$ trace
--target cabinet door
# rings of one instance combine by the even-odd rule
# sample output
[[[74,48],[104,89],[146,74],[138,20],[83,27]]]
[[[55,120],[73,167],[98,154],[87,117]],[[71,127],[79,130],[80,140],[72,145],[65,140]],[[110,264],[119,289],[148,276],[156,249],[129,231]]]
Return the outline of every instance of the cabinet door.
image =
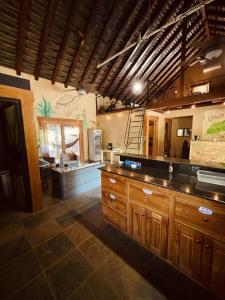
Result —
[[[143,244],[144,240],[145,226],[146,210],[143,208],[137,205],[132,203],[131,205],[130,203],[130,233],[132,237],[133,238],[141,244]]]
[[[156,253],[156,254],[165,258],[167,257],[168,234],[168,218],[163,217],[147,209],[146,213],[146,217],[145,238],[145,246],[150,250]]]
[[[172,262],[185,273],[199,280],[201,275],[201,261],[203,238],[203,234],[200,233],[185,226],[175,223],[174,226],[174,235],[173,239],[174,251],[173,255],[171,258]]]
[[[225,299],[225,249],[225,244],[217,241],[214,241],[213,248],[212,260],[211,275],[210,283],[209,285],[212,291],[214,292],[223,299]]]

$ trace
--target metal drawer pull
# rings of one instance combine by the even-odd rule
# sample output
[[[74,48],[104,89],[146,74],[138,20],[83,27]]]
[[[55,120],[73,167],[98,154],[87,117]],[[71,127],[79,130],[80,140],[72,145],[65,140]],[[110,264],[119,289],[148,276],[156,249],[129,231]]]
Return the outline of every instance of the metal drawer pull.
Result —
[[[199,207],[198,210],[200,213],[207,215],[212,215],[213,214],[213,210],[210,209],[206,207]]]
[[[198,239],[197,238],[196,243],[201,244],[202,242],[202,241]]]
[[[147,195],[152,195],[153,193],[153,191],[148,189],[143,189],[143,192]]]
[[[206,222],[210,221],[209,220],[209,219],[205,217],[205,218],[202,219]]]
[[[115,184],[116,182],[116,180],[111,178],[109,180],[111,181],[109,182]]]
[[[110,199],[112,200],[116,200],[116,196],[112,194],[109,194]]]

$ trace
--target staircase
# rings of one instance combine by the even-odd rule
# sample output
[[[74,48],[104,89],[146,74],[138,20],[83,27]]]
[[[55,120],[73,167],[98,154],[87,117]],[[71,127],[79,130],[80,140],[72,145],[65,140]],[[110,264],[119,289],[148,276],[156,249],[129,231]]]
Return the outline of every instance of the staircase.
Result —
[[[140,108],[131,108],[129,111],[128,119],[127,124],[124,142],[125,146],[125,152],[128,153],[134,153],[139,154],[142,142],[143,129],[145,110],[145,108],[142,108],[138,107]]]

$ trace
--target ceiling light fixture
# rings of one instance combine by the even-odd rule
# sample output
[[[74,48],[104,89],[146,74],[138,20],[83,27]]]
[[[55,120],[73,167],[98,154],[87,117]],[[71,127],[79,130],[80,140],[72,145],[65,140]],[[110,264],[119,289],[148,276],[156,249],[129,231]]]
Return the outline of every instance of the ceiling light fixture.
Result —
[[[138,80],[137,80],[133,83],[132,90],[134,95],[140,95],[143,91],[143,86],[144,88],[142,81]]]

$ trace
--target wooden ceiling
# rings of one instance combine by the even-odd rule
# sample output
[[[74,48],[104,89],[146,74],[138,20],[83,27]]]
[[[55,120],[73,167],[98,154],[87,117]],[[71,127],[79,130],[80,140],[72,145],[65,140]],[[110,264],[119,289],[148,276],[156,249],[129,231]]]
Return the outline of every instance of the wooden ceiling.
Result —
[[[150,87],[151,94],[169,86],[179,75],[184,67],[180,62],[197,54],[198,49],[192,46],[194,41],[205,38],[210,35],[218,34],[225,35],[225,0],[217,0],[181,22],[161,32],[97,70],[97,64],[137,40],[139,34],[144,35],[148,29],[153,30],[161,26],[179,14],[203,0],[101,0],[23,0],[19,1],[11,0],[0,0],[0,65],[15,69],[18,75],[22,72],[34,75],[35,79],[41,77],[51,80],[53,84],[59,82],[78,88],[82,86],[105,96],[125,100],[131,96],[129,86],[133,79],[139,78],[144,80],[148,79],[153,83]],[[144,97],[138,97],[137,102],[142,103]]]

